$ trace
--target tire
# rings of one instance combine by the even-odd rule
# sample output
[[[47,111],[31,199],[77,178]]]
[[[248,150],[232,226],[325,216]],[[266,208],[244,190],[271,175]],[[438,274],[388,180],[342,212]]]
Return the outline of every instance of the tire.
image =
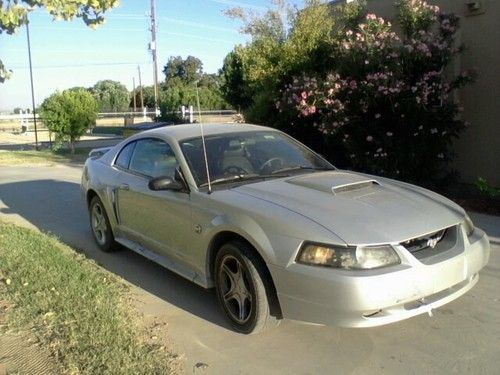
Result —
[[[215,261],[215,278],[216,292],[219,304],[225,316],[231,325],[237,332],[245,334],[255,334],[279,324],[279,320],[271,315],[270,302],[270,292],[274,290],[263,263],[255,254],[253,248],[243,242],[235,241],[224,244],[217,253]]]
[[[89,207],[89,213],[90,225],[95,242],[102,251],[107,252],[111,252],[116,250],[120,247],[115,241],[114,237],[106,211],[102,202],[98,196],[94,196],[91,201]]]

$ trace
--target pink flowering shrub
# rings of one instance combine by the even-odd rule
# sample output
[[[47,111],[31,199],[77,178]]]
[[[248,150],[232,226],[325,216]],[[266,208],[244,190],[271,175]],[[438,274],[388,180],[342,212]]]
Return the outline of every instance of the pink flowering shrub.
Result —
[[[278,110],[289,113],[295,111],[298,123],[305,121],[324,136],[341,140],[351,168],[417,182],[425,182],[442,175],[446,162],[452,158],[449,146],[453,137],[457,137],[465,125],[459,116],[460,108],[452,98],[452,91],[472,81],[471,73],[464,72],[455,78],[445,69],[455,55],[461,52],[461,47],[456,45],[454,37],[460,23],[456,16],[442,13],[439,8],[420,0],[401,0],[398,6],[402,34],[398,35],[390,23],[373,14],[368,14],[354,27],[346,26],[337,42],[332,48],[332,65],[329,71],[295,77],[282,91],[283,96],[277,104]]]

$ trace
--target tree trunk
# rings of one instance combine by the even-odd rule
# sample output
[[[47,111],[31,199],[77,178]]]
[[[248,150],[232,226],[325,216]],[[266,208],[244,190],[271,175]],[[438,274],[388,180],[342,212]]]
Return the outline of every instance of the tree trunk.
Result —
[[[70,144],[71,154],[74,155],[75,153],[75,142],[74,140],[70,140]]]

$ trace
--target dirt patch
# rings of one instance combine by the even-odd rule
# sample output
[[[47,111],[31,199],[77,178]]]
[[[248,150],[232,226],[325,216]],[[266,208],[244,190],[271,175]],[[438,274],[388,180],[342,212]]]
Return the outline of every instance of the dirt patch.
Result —
[[[31,336],[29,333],[5,333],[0,336],[0,375],[15,373],[39,375],[49,375],[62,373],[62,369],[58,365],[56,361],[51,355],[49,350],[40,346]]]
[[[147,312],[144,312],[144,303],[137,294],[137,292],[131,292],[129,296],[129,302],[135,309],[137,315],[136,322],[143,333],[141,339],[155,349],[163,351],[170,351],[173,353],[172,349],[174,345],[168,333],[168,324],[163,318]],[[185,373],[185,356],[181,354],[181,355],[172,354],[169,365],[170,373],[173,374],[178,374]]]
[[[51,354],[48,348],[41,347],[34,336],[29,332],[25,332],[15,333],[6,331],[5,327],[6,317],[9,311],[12,307],[4,300],[0,299],[0,375],[12,374],[41,375],[49,375],[63,373],[55,358]],[[3,282],[0,281],[0,294],[5,286]],[[2,276],[0,271],[0,279],[2,281]]]

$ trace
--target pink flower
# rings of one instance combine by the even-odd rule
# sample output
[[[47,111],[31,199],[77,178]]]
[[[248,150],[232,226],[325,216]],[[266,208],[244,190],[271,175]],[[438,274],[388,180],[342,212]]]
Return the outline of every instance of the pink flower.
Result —
[[[377,113],[376,112],[375,117],[377,119],[381,117],[381,114]]]
[[[393,135],[393,133],[392,132],[388,132],[385,134],[389,137],[392,137]]]
[[[373,137],[369,135],[369,136],[366,137],[366,139],[368,142],[372,142],[373,141]]]

